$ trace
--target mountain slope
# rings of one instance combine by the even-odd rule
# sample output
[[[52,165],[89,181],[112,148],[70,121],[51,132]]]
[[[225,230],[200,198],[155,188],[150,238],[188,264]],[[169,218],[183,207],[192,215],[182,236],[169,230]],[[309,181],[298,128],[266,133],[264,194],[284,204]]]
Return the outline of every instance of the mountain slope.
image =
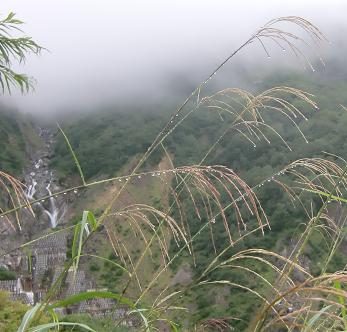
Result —
[[[33,121],[30,116],[23,115],[16,111],[0,104],[0,170],[15,175],[20,176],[27,160],[28,154],[40,144],[39,139],[34,127]]]

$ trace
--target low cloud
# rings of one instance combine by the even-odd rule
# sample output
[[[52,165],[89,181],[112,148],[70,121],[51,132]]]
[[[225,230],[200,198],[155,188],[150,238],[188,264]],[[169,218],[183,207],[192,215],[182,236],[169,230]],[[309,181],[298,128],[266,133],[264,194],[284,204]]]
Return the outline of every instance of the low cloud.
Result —
[[[26,24],[23,28],[27,34],[49,50],[38,57],[30,57],[25,65],[17,69],[35,77],[37,81],[36,92],[22,96],[17,92],[10,97],[2,96],[3,101],[10,103],[23,111],[50,114],[77,109],[91,109],[103,104],[137,100],[143,102],[169,97],[173,94],[190,93],[189,88],[194,86],[236,47],[264,23],[275,17],[293,15],[305,17],[320,27],[333,42],[330,48],[338,53],[338,46],[341,41],[341,31],[345,30],[345,16],[347,5],[344,1],[248,1],[173,1],[169,2],[157,1],[129,1],[123,2],[104,0],[47,1],[3,0],[0,12],[4,15],[13,10]],[[284,61],[280,54],[269,62],[260,45],[252,45],[235,59],[235,66],[227,68],[228,73],[235,73],[234,79],[241,75],[236,65],[246,61],[266,67],[281,61],[288,63],[288,55]]]

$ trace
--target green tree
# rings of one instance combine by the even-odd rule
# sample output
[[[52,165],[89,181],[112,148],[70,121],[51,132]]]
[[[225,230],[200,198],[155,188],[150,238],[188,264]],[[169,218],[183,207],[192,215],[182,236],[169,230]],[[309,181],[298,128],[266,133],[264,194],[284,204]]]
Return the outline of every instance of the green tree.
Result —
[[[23,92],[29,91],[33,84],[32,79],[26,75],[13,70],[13,63],[16,62],[22,63],[26,61],[27,55],[32,53],[37,55],[41,53],[42,49],[38,44],[29,37],[25,36],[19,26],[23,24],[23,22],[15,17],[15,13],[11,12],[2,20],[0,20],[0,81],[1,89],[3,93],[6,91],[11,92],[11,86],[14,86],[18,88]],[[13,36],[13,31],[18,32],[23,35],[17,37]]]

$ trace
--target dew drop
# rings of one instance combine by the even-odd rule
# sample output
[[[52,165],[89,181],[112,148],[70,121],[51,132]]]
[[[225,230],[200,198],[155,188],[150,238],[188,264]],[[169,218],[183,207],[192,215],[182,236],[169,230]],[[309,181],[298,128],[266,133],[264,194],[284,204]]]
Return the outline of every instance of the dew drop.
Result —
[[[64,196],[65,195],[68,193],[64,192]]]
[[[283,47],[282,52],[286,52],[286,48],[285,50]]]
[[[269,55],[266,57],[269,59],[272,57]]]
[[[216,221],[216,219],[214,217],[211,221],[211,223],[215,223]]]
[[[41,200],[42,203],[46,201],[45,200]]]
[[[141,175],[139,175],[138,178],[141,179]]]
[[[78,190],[76,189],[75,188],[74,193],[77,194]]]

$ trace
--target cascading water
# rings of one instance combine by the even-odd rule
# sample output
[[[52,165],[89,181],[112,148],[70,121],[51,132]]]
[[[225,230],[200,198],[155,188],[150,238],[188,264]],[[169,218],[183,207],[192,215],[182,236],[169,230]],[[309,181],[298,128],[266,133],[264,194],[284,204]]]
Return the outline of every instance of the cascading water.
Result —
[[[38,238],[43,234],[47,234],[51,232],[46,228],[54,228],[58,225],[64,222],[64,218],[67,210],[69,195],[56,195],[55,193],[63,191],[54,170],[50,168],[50,163],[52,155],[52,145],[54,141],[54,135],[48,129],[38,128],[42,143],[39,148],[31,153],[31,161],[24,171],[24,175],[26,186],[26,197],[31,202],[36,201],[32,205],[33,214],[27,209],[21,210],[20,215],[22,227],[21,231],[22,235],[28,236],[29,239]],[[44,273],[49,269],[53,269],[65,259],[67,249],[66,238],[57,237],[53,236],[49,242],[39,245],[39,241],[35,242],[32,254],[31,267],[30,271],[22,259],[18,261],[18,257],[16,256],[15,264],[19,264],[17,272],[19,277],[16,282],[14,289],[14,294],[19,295],[19,299],[33,305],[43,297],[42,285]],[[25,254],[25,262],[27,258]],[[49,196],[49,198],[43,198]]]
[[[31,201],[48,195],[51,196],[47,205],[42,201],[35,204],[44,212],[42,213],[48,216],[49,223],[51,228],[55,228],[64,215],[66,208],[65,200],[60,198],[53,197],[52,194],[60,189],[56,182],[57,182],[53,171],[49,169],[49,157],[51,154],[51,147],[53,140],[52,134],[46,129],[39,128],[40,132],[40,135],[44,142],[43,148],[36,152],[30,166],[27,171],[26,181],[27,185],[26,195],[29,201]]]
[[[18,294],[25,294],[27,299],[28,303],[32,305],[34,304],[34,293],[31,291],[24,291],[22,282],[21,278],[17,278],[16,285],[15,293],[16,292]]]
[[[34,305],[34,293],[31,291],[23,291],[24,294],[26,294],[29,304]]]
[[[49,200],[50,200],[50,210],[45,209],[44,212],[49,216],[50,222],[51,227],[54,228],[57,226],[59,210],[56,206],[55,202],[55,198],[52,196],[52,192],[50,190],[51,180],[46,187],[46,189],[49,195],[51,196]]]
[[[33,172],[31,172],[31,183],[28,188],[26,194],[26,195],[29,200],[33,200],[35,195],[36,191],[37,182],[33,176],[35,176],[35,173]]]
[[[16,291],[17,293],[21,293],[23,290],[22,283],[20,278],[17,278],[16,285]]]

